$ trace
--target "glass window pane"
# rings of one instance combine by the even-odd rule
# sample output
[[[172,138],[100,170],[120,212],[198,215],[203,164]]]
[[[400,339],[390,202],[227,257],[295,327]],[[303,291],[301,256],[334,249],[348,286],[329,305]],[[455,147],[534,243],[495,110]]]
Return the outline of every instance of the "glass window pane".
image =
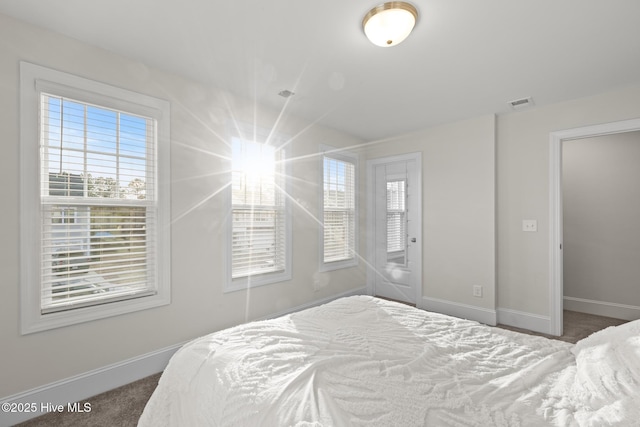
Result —
[[[389,262],[406,265],[406,211],[405,207],[406,201],[406,180],[393,180],[387,182],[387,221],[386,225],[387,231],[387,261]]]

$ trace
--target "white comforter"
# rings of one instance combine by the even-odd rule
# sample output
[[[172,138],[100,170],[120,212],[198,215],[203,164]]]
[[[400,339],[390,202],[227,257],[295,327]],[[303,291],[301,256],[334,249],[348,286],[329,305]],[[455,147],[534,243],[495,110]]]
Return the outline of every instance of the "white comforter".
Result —
[[[202,337],[184,346],[172,358],[140,420],[139,426],[453,426],[638,425],[640,400],[631,396],[631,403],[614,402],[618,407],[593,401],[599,386],[591,380],[589,393],[585,394],[583,382],[576,380],[578,370],[572,344],[515,333],[366,296],[339,299],[325,305],[271,320],[250,323]]]

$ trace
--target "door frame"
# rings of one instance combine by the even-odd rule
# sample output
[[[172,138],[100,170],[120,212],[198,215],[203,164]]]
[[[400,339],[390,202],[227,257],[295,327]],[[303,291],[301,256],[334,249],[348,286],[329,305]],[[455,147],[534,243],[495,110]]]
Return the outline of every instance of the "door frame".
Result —
[[[422,268],[423,260],[422,255],[423,239],[422,228],[422,152],[415,152],[405,154],[376,158],[367,160],[366,164],[367,176],[367,188],[366,192],[367,196],[366,227],[367,235],[366,286],[368,295],[374,295],[376,270],[375,265],[375,246],[370,242],[375,242],[376,238],[375,215],[375,168],[380,165],[406,161],[415,161],[416,165],[416,183],[408,183],[416,189],[413,196],[415,200],[415,204],[420,210],[415,226],[415,233],[419,241],[414,247],[415,251],[415,260],[411,270],[414,282],[416,297],[416,307],[422,308],[423,304],[422,298],[423,294],[422,273]]]
[[[564,304],[563,279],[563,217],[562,194],[562,145],[564,141],[636,131],[640,131],[640,118],[628,120],[588,126],[553,132],[550,133],[550,197],[549,205],[550,209],[549,234],[549,309],[550,317],[549,334],[561,337],[563,333],[563,308]]]

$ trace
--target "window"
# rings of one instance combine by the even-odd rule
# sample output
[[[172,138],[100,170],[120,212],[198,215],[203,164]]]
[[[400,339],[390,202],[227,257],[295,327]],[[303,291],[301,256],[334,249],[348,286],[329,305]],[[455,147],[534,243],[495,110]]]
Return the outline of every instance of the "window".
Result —
[[[285,150],[266,143],[251,141],[235,136],[232,140],[231,226],[230,247],[230,278],[227,290],[233,290],[291,279],[290,264],[290,217],[288,213],[287,184],[285,162]]]
[[[23,227],[22,232],[22,274],[23,334],[169,303],[168,212],[168,102],[159,100],[30,64],[21,63],[21,131],[21,182]]]
[[[357,221],[356,182],[356,175],[357,157],[352,154],[325,147],[322,159],[322,199],[321,203],[323,224],[321,239],[321,270],[330,270],[357,265],[356,250]]]
[[[406,220],[406,180],[402,179],[393,180],[387,181],[387,261],[399,264],[406,264],[406,257],[405,259],[407,241]]]

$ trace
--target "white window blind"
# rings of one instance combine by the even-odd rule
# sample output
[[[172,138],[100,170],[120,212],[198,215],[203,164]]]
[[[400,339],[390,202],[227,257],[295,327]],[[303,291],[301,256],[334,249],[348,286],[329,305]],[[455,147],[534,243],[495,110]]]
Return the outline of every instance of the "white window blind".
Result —
[[[355,259],[356,212],[355,183],[355,166],[353,162],[324,155],[323,160],[323,219],[324,223],[323,238],[323,262],[328,263]]]
[[[406,248],[406,211],[405,207],[406,203],[406,184],[405,180],[393,180],[387,182],[387,253],[389,259],[403,258]]]
[[[232,144],[232,209],[231,242],[231,278],[235,279],[280,272],[287,270],[287,250],[286,202],[284,192],[285,184],[284,161],[284,151],[268,144],[250,141],[234,137]]]
[[[42,92],[40,96],[40,192],[41,214],[41,312],[47,313],[155,294],[155,239],[157,223],[155,152],[155,121],[151,118],[100,106],[53,94]]]

